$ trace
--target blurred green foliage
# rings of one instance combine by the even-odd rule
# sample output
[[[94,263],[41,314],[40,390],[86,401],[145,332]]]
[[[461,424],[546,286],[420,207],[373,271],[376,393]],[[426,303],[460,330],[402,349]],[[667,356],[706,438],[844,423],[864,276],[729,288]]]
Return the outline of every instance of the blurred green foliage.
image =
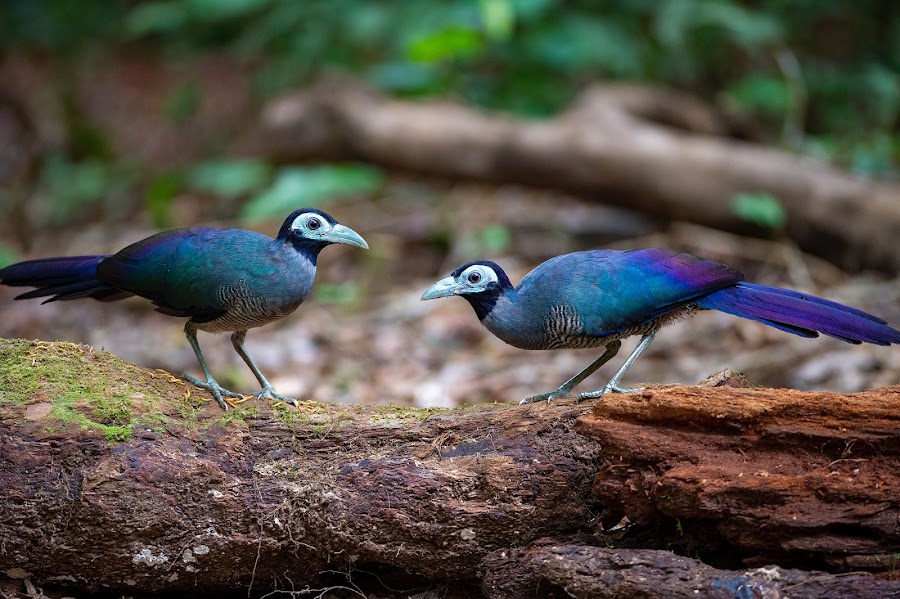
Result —
[[[866,176],[896,176],[900,145],[900,2],[889,0],[471,0],[368,1],[350,0],[6,0],[0,6],[0,50],[36,49],[62,60],[87,52],[138,51],[170,60],[212,51],[229,53],[254,69],[256,94],[265,98],[334,70],[351,73],[390,93],[403,96],[450,95],[484,107],[531,116],[551,115],[560,110],[589,82],[608,79],[658,83],[694,92],[726,109],[754,114],[771,141],[838,162]],[[165,174],[148,185],[147,201],[157,221],[165,220],[166,205],[182,189],[197,189],[227,196],[254,196],[244,215],[261,219],[279,210],[286,197],[312,184],[310,203],[327,195],[332,184],[362,191],[379,186],[377,175],[348,171],[273,171],[266,165],[230,161],[198,165],[188,172]],[[121,167],[98,164],[99,150],[84,163],[46,164],[46,178],[53,187],[61,169],[69,169],[75,178],[67,202],[97,195],[96,180],[107,170],[114,187],[122,185]],[[190,120],[199,105],[198,91],[189,82],[172,92],[164,110],[175,124]]]
[[[299,206],[313,207],[321,205],[327,201],[350,195],[373,193],[383,185],[383,175],[378,169],[361,165],[328,165],[313,167],[284,167],[277,172],[270,186],[262,190],[245,205],[241,211],[241,216],[252,222],[283,216]]]
[[[781,203],[772,195],[766,192],[746,192],[735,195],[732,199],[732,208],[737,216],[747,221],[769,230],[777,232],[783,229],[787,222],[787,215]]]
[[[313,292],[317,300],[325,304],[340,305],[351,305],[357,303],[361,297],[361,291],[359,285],[354,282],[346,282],[338,284],[324,282],[316,285]]]
[[[44,221],[52,225],[61,225],[66,223],[82,205],[89,203],[100,204],[110,216],[120,216],[119,212],[127,211],[128,202],[124,200],[133,193],[138,175],[137,168],[121,162],[91,158],[79,161],[73,161],[63,153],[53,153],[46,157],[39,175],[43,191],[52,198],[52,202],[44,205]]]
[[[5,245],[0,244],[0,269],[18,260],[18,254],[11,248]]]

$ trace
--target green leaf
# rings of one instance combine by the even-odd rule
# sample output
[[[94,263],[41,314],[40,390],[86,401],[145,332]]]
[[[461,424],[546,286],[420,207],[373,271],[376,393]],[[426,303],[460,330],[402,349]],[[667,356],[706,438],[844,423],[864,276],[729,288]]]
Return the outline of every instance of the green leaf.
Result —
[[[194,20],[198,21],[215,22],[243,17],[264,7],[269,4],[269,0],[181,0],[189,9]]]
[[[166,99],[165,110],[168,117],[176,124],[183,124],[190,120],[196,113],[199,107],[200,99],[200,92],[198,87],[192,82],[185,81],[180,83],[173,88]]]
[[[784,115],[789,109],[791,104],[791,96],[787,84],[781,79],[763,74],[753,73],[743,78],[730,88],[728,92],[740,106],[748,110],[778,116]]]
[[[640,75],[642,70],[639,37],[630,27],[612,20],[581,15],[569,15],[547,25],[524,41],[526,54],[529,59],[556,70],[573,72],[585,69],[598,69],[617,76],[627,77]]]
[[[895,70],[876,64],[869,64],[860,74],[860,91],[870,118],[879,125],[889,130],[895,125],[900,113],[900,74]]]
[[[188,7],[182,2],[166,1],[168,2],[150,2],[139,4],[130,11],[125,20],[125,31],[127,36],[136,37],[152,34],[172,33],[184,27],[189,20]]]
[[[514,13],[521,21],[532,21],[544,18],[548,18],[548,13],[553,9],[556,4],[556,0],[511,0]]]
[[[733,211],[739,217],[758,226],[773,230],[782,229],[786,224],[787,216],[782,204],[772,195],[766,192],[746,192],[736,194],[731,201]]]
[[[133,166],[93,159],[76,162],[61,154],[52,154],[45,159],[40,176],[41,185],[46,191],[51,201],[50,206],[45,207],[50,218],[54,223],[62,222],[78,208],[105,200],[107,208],[122,204],[125,198],[129,196],[137,174]]]
[[[484,46],[484,42],[480,34],[477,30],[460,26],[452,26],[431,34],[420,37],[410,44],[407,53],[410,60],[425,63],[433,63],[449,59],[460,58],[472,58],[481,52]]]
[[[78,163],[71,162],[65,157],[60,155],[50,156],[45,165],[44,178],[56,200],[70,206],[98,199],[103,195],[111,175],[106,163],[95,160],[90,160]]]
[[[727,32],[730,41],[748,48],[758,47],[780,39],[784,34],[782,25],[775,16],[761,12],[755,12],[729,2],[697,2],[693,0],[670,0],[664,2],[656,15],[655,27],[657,36],[665,47],[676,50],[687,46],[699,28],[707,27]]]
[[[868,177],[886,176],[890,171],[894,157],[900,155],[896,153],[897,149],[896,144],[900,139],[900,135],[894,139],[886,133],[873,136],[869,139],[854,145],[850,150],[851,167],[854,172],[860,175]]]
[[[384,90],[402,93],[421,93],[430,91],[438,85],[438,77],[431,65],[403,62],[401,63],[387,63],[374,66],[366,75],[367,80],[372,84]]]
[[[220,160],[200,163],[190,168],[186,175],[187,186],[193,190],[211,193],[228,198],[236,198],[262,189],[269,181],[271,177],[271,169],[265,162],[258,160]]]
[[[0,268],[4,267],[14,262],[18,259],[18,255],[16,251],[9,247],[4,245],[0,244]]]
[[[328,304],[346,305],[354,303],[359,300],[360,294],[359,286],[353,282],[347,282],[339,284],[327,283],[322,282],[317,284],[314,288],[314,292],[317,299],[323,303]]]
[[[729,32],[733,41],[749,49],[779,40],[783,35],[783,29],[781,23],[771,15],[750,11],[736,4],[707,2],[695,4],[697,8],[695,26],[710,26],[720,28]]]
[[[502,225],[492,224],[482,229],[479,235],[481,248],[487,254],[496,254],[504,251],[509,248],[511,241],[511,235],[508,228]]]
[[[278,172],[272,185],[254,198],[244,206],[241,213],[244,218],[254,222],[278,216],[284,216],[291,211],[300,207],[313,207],[347,196],[371,193],[379,189],[383,183],[383,174],[379,169],[361,165],[327,165],[314,167],[285,167]]]
[[[181,177],[175,172],[169,172],[155,178],[149,185],[146,192],[145,203],[155,226],[161,229],[171,227],[171,221],[169,212],[172,202],[182,186]]]
[[[505,41],[511,38],[515,24],[515,13],[511,0],[481,0],[480,5],[481,17],[485,33],[489,39],[499,41]]]

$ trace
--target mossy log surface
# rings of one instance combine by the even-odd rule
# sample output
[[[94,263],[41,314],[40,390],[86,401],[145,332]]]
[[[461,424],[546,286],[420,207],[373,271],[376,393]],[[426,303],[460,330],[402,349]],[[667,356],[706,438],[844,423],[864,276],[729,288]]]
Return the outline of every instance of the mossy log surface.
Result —
[[[849,395],[732,387],[741,379],[729,375],[700,387],[661,387],[589,404],[492,405],[450,410],[302,403],[299,409],[251,401],[224,413],[205,394],[166,373],[138,368],[109,354],[74,344],[0,340],[0,572],[41,584],[133,595],[135,591],[245,596],[311,585],[344,584],[375,596],[402,596],[439,588],[445,596],[532,597],[614,597],[638,588],[643,596],[737,596],[758,589],[801,597],[796,588],[816,589],[829,580],[856,598],[900,595],[900,581],[893,581],[900,545],[900,387]]]

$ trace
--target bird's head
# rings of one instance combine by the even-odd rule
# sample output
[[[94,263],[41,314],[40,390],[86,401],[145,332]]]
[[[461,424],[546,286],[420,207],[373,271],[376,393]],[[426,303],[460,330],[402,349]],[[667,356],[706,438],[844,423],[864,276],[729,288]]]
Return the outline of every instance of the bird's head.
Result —
[[[428,300],[456,295],[462,296],[472,305],[480,319],[484,318],[493,308],[500,296],[513,288],[507,276],[501,267],[492,261],[476,261],[464,264],[453,271],[451,275],[435,283],[422,295],[421,300]]]
[[[284,222],[279,232],[277,239],[290,242],[300,251],[309,253],[313,261],[321,249],[330,244],[345,244],[368,249],[367,243],[360,235],[350,228],[340,224],[332,217],[321,210],[310,208],[304,208],[293,211]]]

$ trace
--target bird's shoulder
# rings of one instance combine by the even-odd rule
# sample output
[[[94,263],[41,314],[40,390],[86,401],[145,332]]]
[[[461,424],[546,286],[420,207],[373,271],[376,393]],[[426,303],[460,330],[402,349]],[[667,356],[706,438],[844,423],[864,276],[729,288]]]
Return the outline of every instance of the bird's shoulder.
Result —
[[[525,275],[517,287],[518,292],[527,294],[549,289],[563,289],[584,284],[593,284],[607,273],[616,270],[618,265],[617,260],[622,258],[625,252],[617,250],[589,250],[560,255],[549,259],[535,267],[532,271]]]
[[[587,333],[598,336],[606,336],[646,324],[707,294],[742,280],[741,273],[722,264],[666,249],[651,248],[636,250],[593,250],[557,256],[541,264],[524,278],[517,289],[522,303],[529,305],[532,313],[564,308],[579,316]]]
[[[708,292],[743,280],[743,275],[738,271],[723,264],[667,249],[656,248],[629,250],[589,250],[565,254],[549,259],[536,267],[524,277],[517,288],[521,293],[547,288],[577,288],[630,284],[638,287],[650,280],[660,284],[666,283],[691,294]]]

